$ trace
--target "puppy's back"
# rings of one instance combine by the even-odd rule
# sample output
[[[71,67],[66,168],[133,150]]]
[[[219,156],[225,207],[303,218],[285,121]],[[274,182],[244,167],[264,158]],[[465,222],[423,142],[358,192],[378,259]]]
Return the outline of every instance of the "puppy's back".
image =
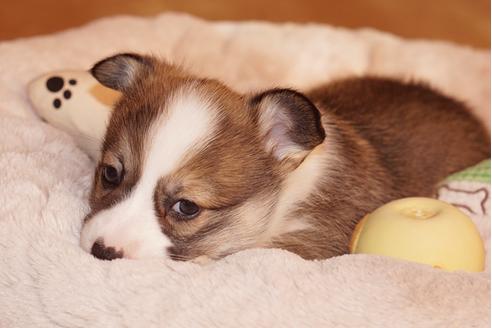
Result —
[[[436,184],[448,175],[472,165],[490,156],[490,138],[484,127],[463,104],[424,85],[415,83],[404,83],[397,80],[369,77],[342,80],[314,90],[308,94],[324,114],[329,113],[346,122],[356,130],[358,134],[373,146],[381,165],[391,173],[393,185],[401,192],[400,196],[431,195]]]

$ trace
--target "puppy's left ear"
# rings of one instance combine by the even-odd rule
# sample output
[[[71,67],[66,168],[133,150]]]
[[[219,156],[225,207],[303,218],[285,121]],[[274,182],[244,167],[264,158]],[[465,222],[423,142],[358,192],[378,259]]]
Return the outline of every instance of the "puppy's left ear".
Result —
[[[251,104],[257,108],[259,129],[261,135],[264,139],[266,148],[280,161],[293,161],[298,165],[313,148],[322,143],[325,137],[325,132],[321,123],[321,116],[319,111],[313,103],[304,95],[296,91],[288,89],[273,89],[262,93],[252,98]]]
[[[103,59],[95,64],[90,71],[93,76],[103,85],[109,88],[123,92],[129,88],[137,79],[143,77],[150,72],[154,65],[154,59],[148,56],[144,56],[132,53],[122,53]]]

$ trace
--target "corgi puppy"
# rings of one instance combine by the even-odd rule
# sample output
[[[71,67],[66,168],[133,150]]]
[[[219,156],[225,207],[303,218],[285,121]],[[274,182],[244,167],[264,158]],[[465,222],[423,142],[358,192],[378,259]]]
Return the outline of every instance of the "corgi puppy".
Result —
[[[394,199],[410,196],[432,196],[438,183],[448,175],[491,156],[488,132],[463,104],[421,84],[376,77],[350,78],[326,84],[304,94],[294,90],[277,88],[253,94],[239,94],[217,80],[197,77],[154,57],[131,54],[119,54],[98,62],[91,70],[94,77],[105,86],[120,91],[122,96],[115,106],[106,133],[90,196],[90,212],[85,219],[81,234],[81,247],[101,259],[129,258],[133,259],[159,257],[177,260],[215,260],[248,248],[281,248],[295,253],[306,259],[323,259],[347,253],[351,234],[357,222],[366,214]]]

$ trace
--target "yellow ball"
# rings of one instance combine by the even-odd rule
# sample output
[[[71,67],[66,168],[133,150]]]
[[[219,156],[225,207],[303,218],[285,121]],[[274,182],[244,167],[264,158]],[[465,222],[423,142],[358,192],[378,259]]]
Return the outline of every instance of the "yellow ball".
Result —
[[[350,253],[359,253],[383,255],[431,265],[435,267],[451,271],[458,270],[477,272],[484,270],[484,249],[482,240],[472,220],[455,207],[447,203],[435,199],[414,197],[393,201],[381,207],[364,217],[355,228],[350,245]]]

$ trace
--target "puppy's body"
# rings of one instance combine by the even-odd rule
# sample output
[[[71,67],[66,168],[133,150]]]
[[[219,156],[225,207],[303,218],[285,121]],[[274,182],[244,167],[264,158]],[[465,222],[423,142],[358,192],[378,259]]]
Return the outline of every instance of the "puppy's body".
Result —
[[[490,156],[490,146],[487,134],[477,121],[462,104],[436,92],[423,85],[378,78],[356,78],[339,81],[314,89],[307,94],[321,112],[323,124],[327,133],[327,139],[322,146],[326,146],[322,176],[315,183],[315,190],[288,215],[310,217],[310,223],[317,228],[281,236],[274,246],[288,249],[307,258],[325,258],[347,252],[350,237],[355,225],[364,215],[391,200],[412,196],[435,196],[435,186],[451,173],[461,170]],[[312,160],[309,155],[305,161]]]
[[[421,85],[376,78],[349,79],[329,84],[303,95],[291,90],[275,89],[255,95],[239,95],[217,81],[196,78],[152,58],[133,55],[120,55],[102,61],[94,67],[93,74],[101,83],[124,92],[114,111],[105,140],[101,162],[97,168],[91,199],[92,212],[88,215],[82,232],[81,245],[99,258],[110,259],[123,256],[133,258],[168,256],[174,259],[185,260],[207,257],[217,259],[240,250],[253,247],[280,247],[294,252],[308,259],[326,258],[347,252],[350,235],[357,221],[370,211],[390,200],[407,196],[431,196],[437,183],[448,175],[490,156],[488,136],[477,120],[459,103]]]

